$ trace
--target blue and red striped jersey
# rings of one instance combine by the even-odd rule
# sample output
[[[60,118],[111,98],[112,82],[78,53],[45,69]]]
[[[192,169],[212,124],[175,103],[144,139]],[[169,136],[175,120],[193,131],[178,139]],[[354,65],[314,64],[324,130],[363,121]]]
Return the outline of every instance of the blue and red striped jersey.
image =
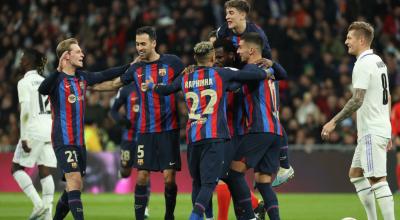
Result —
[[[255,32],[259,33],[263,40],[264,48],[263,46],[262,57],[270,59],[271,57],[271,48],[269,44],[268,39],[264,31],[258,26],[252,22],[247,21],[246,24],[246,28],[244,32],[240,34],[235,34],[232,30],[228,28],[228,26],[226,22],[220,27],[217,30],[217,38],[220,39],[227,39],[231,41],[236,48],[238,47],[241,37],[244,33],[250,33]]]
[[[100,72],[92,73],[77,70],[74,75],[69,75],[62,72],[56,72],[52,74],[43,81],[39,88],[39,93],[49,95],[51,105],[53,125],[52,126],[52,141],[54,147],[65,145],[85,146],[84,134],[85,98],[87,87],[108,80],[110,80],[124,73],[128,66],[129,65],[113,68]]]
[[[230,139],[226,116],[226,92],[229,82],[235,80],[241,81],[252,80],[265,80],[266,74],[263,70],[250,72],[236,71],[227,68],[207,67],[197,67],[193,73],[181,75],[170,85],[166,86],[156,84],[155,91],[165,95],[179,90],[183,91],[185,98],[185,102],[188,109],[188,119],[186,129],[187,144],[191,144],[200,141],[210,139]]]
[[[254,81],[247,84],[243,85],[244,100],[247,120],[248,133],[254,133],[265,132],[277,134],[282,136],[282,127],[279,120],[278,101],[279,96],[277,94],[278,88],[275,88],[275,82],[272,80],[262,80],[264,81],[254,82]],[[254,64],[248,64],[244,66],[243,70],[250,71],[259,71],[261,68]]]
[[[137,123],[138,113],[140,108],[139,103],[139,96],[137,91],[133,83],[132,83],[123,87],[119,90],[117,95],[111,108],[111,115],[115,121],[127,120],[131,123],[129,128],[124,127],[122,134],[122,141],[132,141],[136,140],[137,136]],[[123,105],[125,112],[124,116],[120,115],[119,110]]]
[[[141,84],[146,82],[146,79],[152,78],[155,83],[166,85],[172,83],[175,78],[183,71],[183,63],[176,55],[162,54],[159,60],[147,63],[145,62],[140,62],[133,65],[129,68],[125,74],[121,76],[121,80],[125,85],[133,81],[140,97],[140,107],[138,119],[138,133],[150,133],[168,131],[170,130],[179,129],[178,113],[177,108],[177,99],[175,93],[168,96],[160,96],[159,94],[152,91],[141,91]]]
[[[238,91],[232,91],[228,92],[227,97],[227,121],[229,129],[230,135],[233,136],[239,135],[243,135],[245,134],[246,126],[244,103],[244,101],[243,97],[244,97],[243,93],[241,89],[238,89]]]

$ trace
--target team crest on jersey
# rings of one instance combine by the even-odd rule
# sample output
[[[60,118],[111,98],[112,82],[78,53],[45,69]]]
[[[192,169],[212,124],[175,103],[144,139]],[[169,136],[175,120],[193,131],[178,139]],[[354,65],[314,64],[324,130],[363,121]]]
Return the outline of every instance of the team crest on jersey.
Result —
[[[73,103],[75,103],[77,98],[76,97],[74,94],[72,94],[68,96],[68,102],[72,104]]]
[[[133,112],[138,112],[139,110],[139,104],[138,106],[137,104],[133,106],[132,109]]]
[[[71,163],[71,167],[74,169],[78,168],[77,167],[77,163],[76,162],[72,162],[74,163]]]
[[[141,165],[145,164],[144,163],[143,159],[138,159],[137,164],[141,166]]]
[[[160,68],[158,72],[160,76],[165,76],[166,74],[166,69],[165,68],[161,68],[161,70]]]

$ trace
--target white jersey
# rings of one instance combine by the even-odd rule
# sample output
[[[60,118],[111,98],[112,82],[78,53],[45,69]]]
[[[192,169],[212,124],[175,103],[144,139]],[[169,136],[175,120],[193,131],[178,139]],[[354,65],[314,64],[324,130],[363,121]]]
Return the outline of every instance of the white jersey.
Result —
[[[21,134],[24,128],[24,135],[26,138],[40,140],[47,142],[47,141],[51,141],[51,127],[52,123],[50,105],[48,97],[43,95],[39,94],[38,89],[44,78],[38,74],[37,70],[27,71],[24,76],[18,83],[18,93],[19,103],[26,106],[28,118],[23,128],[21,123]]]
[[[387,68],[382,59],[371,50],[367,50],[362,53],[358,57],[353,70],[352,80],[353,88],[365,89],[366,91],[363,104],[357,111],[357,121],[358,139],[370,134],[372,135],[376,135],[387,138],[391,138],[391,128],[389,110],[389,83],[388,79]]]

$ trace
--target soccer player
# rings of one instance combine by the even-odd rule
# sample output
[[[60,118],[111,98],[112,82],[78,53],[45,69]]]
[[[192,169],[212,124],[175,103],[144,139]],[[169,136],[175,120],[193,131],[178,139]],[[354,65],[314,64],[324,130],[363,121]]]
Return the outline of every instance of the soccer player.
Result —
[[[141,61],[132,65],[124,75],[114,80],[109,89],[121,87],[124,84],[134,83],[136,89],[139,93],[140,107],[138,118],[138,143],[134,158],[134,166],[138,171],[138,173],[135,190],[135,215],[138,220],[144,219],[144,212],[148,200],[147,185],[149,181],[150,171],[162,171],[164,176],[165,190],[164,194],[165,198],[166,212],[164,218],[167,220],[174,219],[174,210],[176,205],[177,187],[175,180],[176,171],[181,169],[178,114],[176,101],[177,99],[175,93],[165,97],[151,91],[146,91],[143,87],[149,77],[155,78],[156,83],[167,84],[171,83],[179,74],[183,69],[183,64],[177,56],[168,54],[159,54],[156,50],[156,32],[154,28],[149,26],[145,26],[136,30],[136,47]]]
[[[233,42],[234,46],[237,48],[244,33],[249,33],[256,32],[261,36],[263,40],[263,44],[262,57],[264,58],[271,59],[271,49],[266,35],[262,29],[252,22],[247,20],[247,16],[250,12],[250,7],[249,3],[245,0],[230,0],[225,2],[226,22],[222,26],[218,28],[216,37],[219,39],[227,39]],[[294,177],[294,172],[293,168],[289,165],[288,145],[282,147],[280,154],[281,154],[280,167],[279,171],[273,183],[274,188],[275,187],[287,182],[290,179]],[[283,133],[287,140],[286,132]]]
[[[278,201],[276,195],[271,186],[272,179],[272,175],[277,173],[279,166],[280,136],[282,136],[282,129],[277,112],[277,97],[275,93],[274,82],[271,80],[250,83],[243,86],[245,112],[248,129],[239,144],[238,149],[231,164],[231,169],[228,177],[243,176],[246,170],[254,167],[256,187],[264,199],[264,206],[270,219],[279,219]],[[258,33],[245,33],[242,37],[237,51],[242,61],[247,63],[242,70],[251,71],[258,71],[260,69],[255,63],[262,58],[263,39]],[[243,199],[250,199],[250,194],[246,182],[233,181],[234,186],[231,189],[233,199],[243,194],[247,196]],[[236,203],[237,209],[242,209],[248,212],[249,208]],[[278,64],[274,64],[275,68],[281,67]],[[282,68],[281,72],[286,73]]]
[[[387,149],[391,147],[390,100],[389,83],[388,79],[387,68],[381,58],[370,49],[374,34],[374,29],[369,23],[357,21],[349,25],[347,36],[345,43],[348,47],[348,53],[357,57],[353,70],[352,81],[354,91],[352,97],[338,114],[333,117],[329,122],[324,125],[321,133],[322,139],[328,140],[330,134],[341,121],[357,112],[357,120],[358,142],[349,172],[350,181],[354,184],[357,193],[366,211],[369,220],[376,220],[377,216],[375,204],[375,199],[377,200],[381,210],[382,215],[385,220],[394,220],[394,203],[392,194],[386,179],[387,174],[386,171]]]
[[[33,212],[28,219],[35,219],[44,216],[46,220],[52,219],[52,205],[55,187],[52,175],[50,173],[51,168],[56,168],[57,162],[50,140],[51,124],[50,108],[49,101],[47,96],[43,96],[37,92],[40,83],[44,80],[43,73],[47,60],[43,54],[33,49],[25,49],[21,61],[21,67],[25,74],[23,78],[18,83],[18,97],[20,105],[20,140],[14,154],[12,166],[12,174],[19,186],[30,199],[34,205]],[[25,167],[33,167],[38,164],[40,180],[42,187],[42,199],[39,195],[33,184],[29,175],[24,171]]]
[[[52,127],[52,141],[57,158],[58,166],[63,171],[63,177],[66,181],[66,188],[58,201],[55,214],[54,219],[62,219],[71,211],[75,220],[79,220],[84,219],[82,200],[81,202],[82,179],[85,174],[86,164],[86,151],[84,137],[84,128],[85,96],[87,87],[109,80],[113,79],[125,72],[129,65],[113,68],[100,72],[91,73],[77,69],[83,67],[83,62],[84,54],[79,45],[77,40],[73,38],[69,38],[59,43],[56,49],[56,53],[60,60],[59,61],[60,70],[53,73],[42,82],[39,88],[39,92],[44,95],[49,95],[51,104],[53,124]]]
[[[396,166],[396,175],[397,179],[398,191],[400,190],[400,102],[398,102],[394,105],[393,106],[391,112],[391,118],[392,132],[393,144],[396,150],[397,165]]]
[[[191,220],[203,219],[203,214],[212,196],[214,189],[223,170],[225,148],[229,142],[230,137],[226,119],[226,91],[230,82],[236,80],[242,81],[255,80],[264,80],[268,75],[261,69],[250,72],[235,71],[230,69],[213,67],[215,60],[215,52],[211,42],[199,42],[194,48],[194,55],[197,65],[194,72],[188,73],[181,75],[170,85],[163,85],[157,84],[154,86],[152,79],[147,80],[149,89],[153,89],[157,92],[165,95],[182,90],[184,94],[189,116],[186,128],[186,133],[188,148],[188,163],[193,182],[192,202],[194,207],[190,217]],[[246,200],[242,201],[238,198],[237,202],[245,202],[251,207],[251,202]],[[248,219],[254,218],[254,212],[249,213]],[[242,181],[245,181],[242,175]]]

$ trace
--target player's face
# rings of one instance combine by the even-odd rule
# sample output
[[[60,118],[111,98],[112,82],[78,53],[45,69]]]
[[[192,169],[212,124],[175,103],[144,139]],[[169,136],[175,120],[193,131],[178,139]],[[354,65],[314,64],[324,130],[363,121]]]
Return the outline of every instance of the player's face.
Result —
[[[234,62],[234,54],[232,53],[228,53],[224,51],[223,47],[220,47],[215,49],[215,65],[219,67],[232,67]]]
[[[241,22],[245,21],[245,13],[236,9],[236,8],[235,8],[230,7],[226,8],[226,18],[225,16],[228,26],[229,29],[233,29],[237,27],[238,27]]]
[[[359,50],[361,46],[361,40],[359,36],[355,33],[355,30],[350,30],[347,35],[345,43],[348,48],[348,52],[349,54],[357,56],[359,52]]]
[[[141,35],[136,35],[136,49],[141,60],[149,60],[151,54],[155,52],[156,42],[155,40],[151,40],[148,34],[139,34]]]
[[[84,54],[79,45],[77,44],[72,44],[70,47],[70,52],[69,50],[67,60],[69,57],[69,61],[71,65],[77,68],[79,68],[83,67],[83,62]]]
[[[243,40],[242,39],[239,43],[239,48],[238,46],[237,52],[239,55],[242,62],[246,62],[248,61],[250,57],[251,49],[249,45],[250,44],[248,44]]]

